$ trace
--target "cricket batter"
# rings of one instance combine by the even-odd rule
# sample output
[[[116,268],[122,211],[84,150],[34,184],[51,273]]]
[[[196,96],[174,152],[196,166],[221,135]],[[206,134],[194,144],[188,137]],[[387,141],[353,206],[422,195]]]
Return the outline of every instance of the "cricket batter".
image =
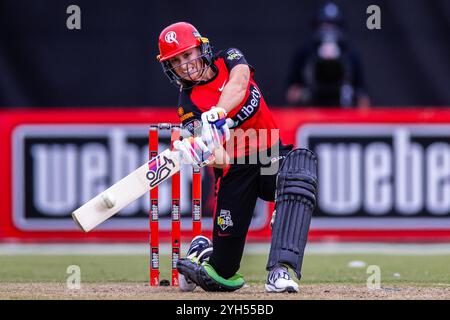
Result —
[[[159,36],[159,54],[157,58],[167,76],[179,89],[178,114],[183,127],[192,135],[174,143],[184,161],[196,167],[213,166],[216,177],[216,208],[214,214],[213,238],[211,243],[204,235],[193,239],[186,258],[178,260],[177,268],[180,273],[180,288],[185,291],[193,290],[198,285],[206,291],[234,291],[244,286],[244,279],[238,272],[247,234],[258,197],[267,201],[275,201],[275,210],[272,220],[272,241],[266,269],[269,273],[265,287],[267,292],[298,292],[298,284],[291,278],[288,267],[293,270],[297,278],[301,278],[301,269],[311,217],[316,202],[317,162],[315,155],[307,149],[292,149],[292,145],[283,145],[278,137],[278,128],[259,88],[253,78],[254,68],[248,64],[242,52],[235,47],[213,54],[208,39],[201,36],[194,26],[185,22],[179,22],[166,27]],[[235,143],[229,148],[231,142],[237,140],[238,132],[246,134],[250,131],[254,136]],[[261,161],[263,153],[273,157],[265,162]],[[264,173],[264,169],[277,168],[272,174]]]

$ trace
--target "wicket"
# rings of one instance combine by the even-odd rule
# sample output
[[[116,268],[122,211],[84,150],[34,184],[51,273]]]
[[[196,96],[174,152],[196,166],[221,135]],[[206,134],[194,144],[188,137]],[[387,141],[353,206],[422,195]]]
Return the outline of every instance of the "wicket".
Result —
[[[171,255],[172,263],[171,282],[172,286],[178,286],[178,273],[176,265],[180,255],[181,233],[180,189],[180,171],[172,176],[171,181],[171,246],[172,250]],[[157,286],[160,284],[159,279],[159,222],[158,187],[150,190],[150,209],[149,216],[150,238],[150,279],[149,281],[151,286]],[[192,236],[194,237],[201,234],[201,199],[202,195],[201,184],[201,169],[193,169],[192,176],[192,213],[193,231]],[[180,138],[180,126],[168,123],[161,123],[150,126],[149,132],[149,161],[158,155],[159,134],[159,130],[170,130],[170,135],[171,147],[173,150],[173,143]]]

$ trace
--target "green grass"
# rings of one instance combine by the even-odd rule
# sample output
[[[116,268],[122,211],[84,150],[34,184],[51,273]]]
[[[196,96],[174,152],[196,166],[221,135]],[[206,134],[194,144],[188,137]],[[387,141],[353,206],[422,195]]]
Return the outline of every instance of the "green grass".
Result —
[[[355,260],[361,260],[367,263],[367,266],[372,265],[380,266],[382,283],[422,284],[427,285],[445,284],[450,285],[450,256],[437,255],[433,256],[374,255],[315,255],[305,257],[303,273],[305,283],[366,283],[367,278],[372,274],[367,273],[367,268],[348,268],[348,262]],[[394,274],[400,274],[396,277]]]
[[[382,284],[402,284],[432,286],[437,285],[450,285],[450,256],[442,255],[412,256],[378,255],[309,255],[304,258],[302,284],[338,284],[365,284],[370,274],[366,273],[366,268],[349,268],[347,263],[353,260],[363,260],[369,265],[378,265],[381,270],[381,278]],[[65,282],[69,274],[65,273],[69,265],[78,265],[81,269],[81,278],[83,282],[148,282],[148,257],[144,255],[101,255],[97,256],[91,255],[61,256],[53,255],[49,256],[41,255],[14,256],[2,255],[0,259],[0,282]],[[260,284],[264,282],[266,277],[265,265],[266,261],[266,255],[248,255],[243,258],[240,272],[250,284]],[[170,279],[170,260],[164,256],[161,260],[161,278]],[[393,276],[397,273],[401,276]]]

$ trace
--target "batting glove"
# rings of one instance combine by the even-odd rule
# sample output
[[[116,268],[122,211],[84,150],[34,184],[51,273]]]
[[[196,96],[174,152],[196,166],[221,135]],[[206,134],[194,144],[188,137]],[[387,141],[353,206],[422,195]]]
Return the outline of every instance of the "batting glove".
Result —
[[[209,111],[202,113],[201,117],[202,123],[202,137],[210,151],[212,151],[217,148],[223,145],[224,142],[229,140],[230,136],[230,120],[232,123],[232,119],[226,119],[227,113],[223,108],[212,107]]]
[[[196,168],[200,168],[209,164],[214,161],[214,156],[203,141],[201,137],[188,137],[181,140],[174,141],[174,148],[179,151],[184,163],[189,164]]]

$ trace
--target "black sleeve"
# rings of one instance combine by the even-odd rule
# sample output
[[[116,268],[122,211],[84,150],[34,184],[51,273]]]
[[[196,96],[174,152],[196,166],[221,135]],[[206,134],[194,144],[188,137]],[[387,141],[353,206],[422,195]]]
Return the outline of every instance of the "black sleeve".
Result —
[[[224,59],[226,65],[228,70],[230,71],[237,65],[242,64],[247,65],[249,66],[251,71],[254,72],[254,68],[250,65],[248,63],[246,60],[244,55],[239,49],[235,48],[230,48],[226,50],[221,54]]]
[[[182,128],[182,136],[186,137],[190,135],[194,135],[194,132],[196,132],[196,129],[201,128],[201,114],[200,110],[196,107],[190,98],[189,91],[182,90],[180,93],[178,104],[177,112],[179,117]]]

